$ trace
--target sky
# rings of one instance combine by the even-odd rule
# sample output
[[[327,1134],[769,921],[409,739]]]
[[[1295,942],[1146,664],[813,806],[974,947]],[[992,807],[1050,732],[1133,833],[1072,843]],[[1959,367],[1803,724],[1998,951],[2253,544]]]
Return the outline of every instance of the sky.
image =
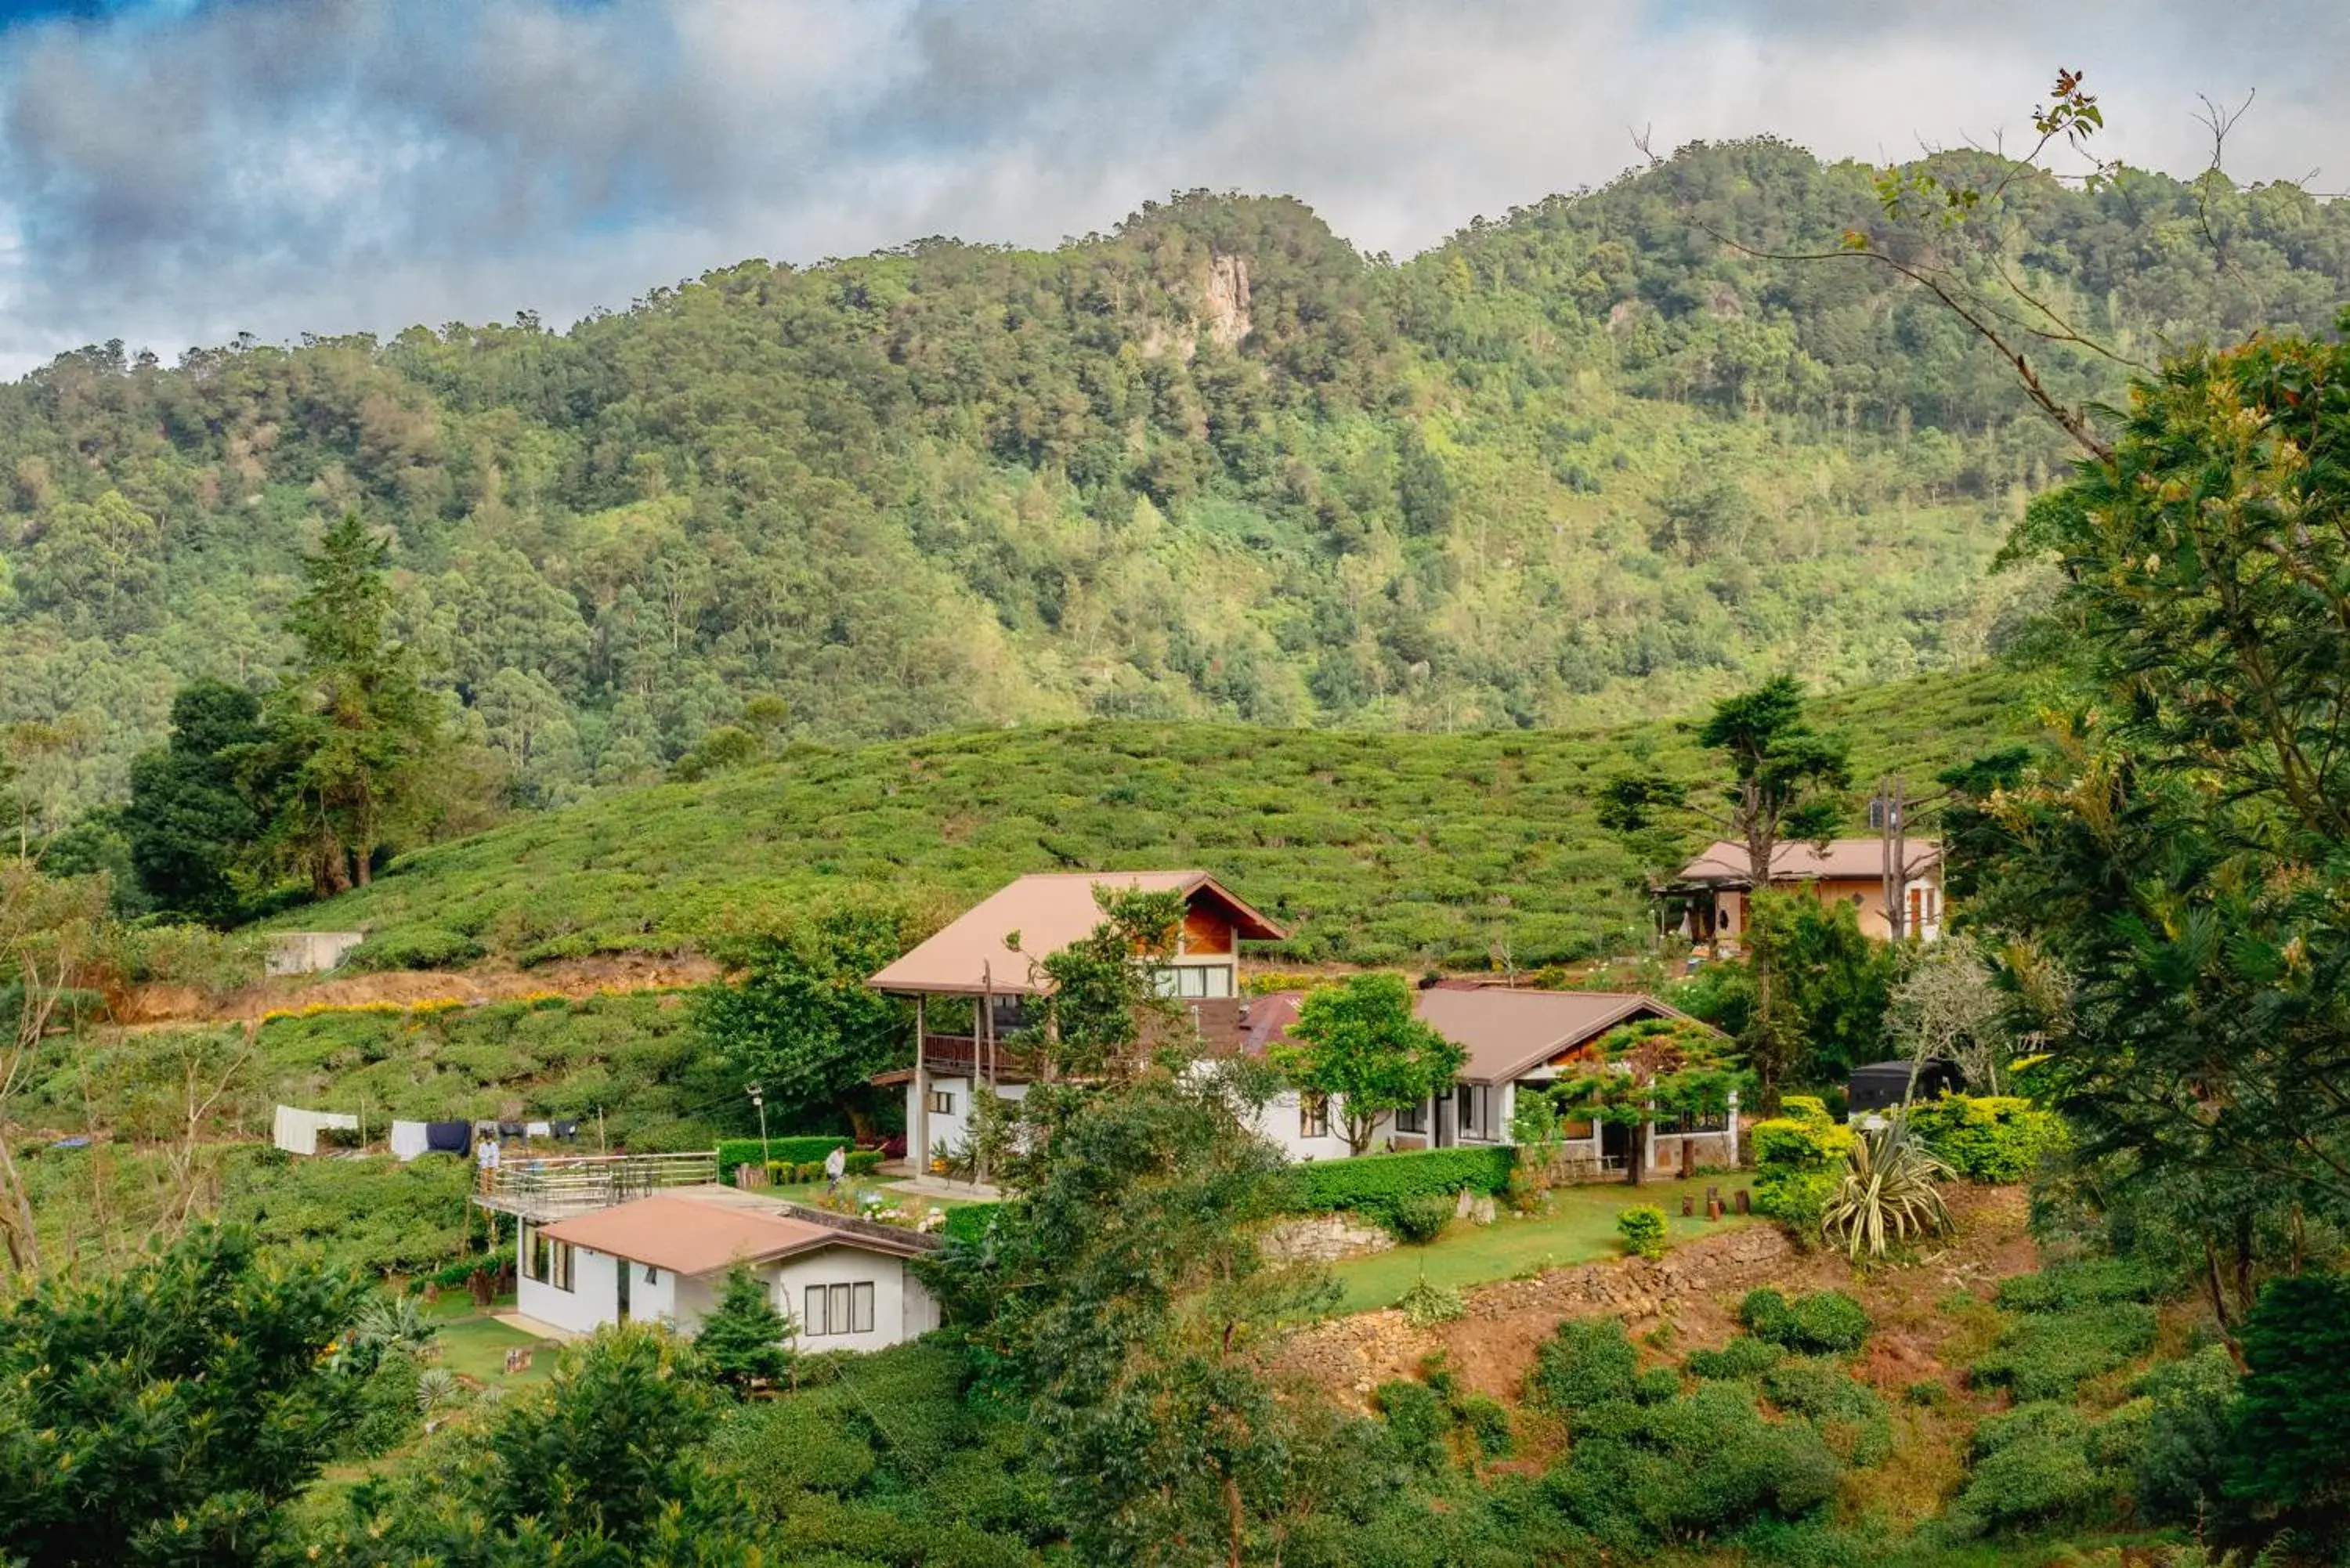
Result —
[[[1196,186],[1297,195],[1364,251],[1412,254],[1479,216],[1609,179],[1650,148],[1773,132],[1826,156],[1886,161],[1933,145],[2022,138],[2058,66],[2085,69],[2109,118],[2106,156],[2190,174],[2209,157],[2197,97],[2254,104],[2228,143],[2230,173],[2350,191],[2350,102],[2333,80],[2350,54],[2350,5],[2314,0],[0,0],[0,373],[15,375],[78,345],[117,338],[165,358],[248,331],[267,341],[536,313],[553,326],[750,255],[804,264],[935,234],[1035,246],[1110,227],[1145,201]]]

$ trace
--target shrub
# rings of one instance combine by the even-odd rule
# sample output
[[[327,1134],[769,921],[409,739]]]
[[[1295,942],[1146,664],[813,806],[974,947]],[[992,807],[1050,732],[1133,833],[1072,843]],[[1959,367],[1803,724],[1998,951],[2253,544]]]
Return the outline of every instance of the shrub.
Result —
[[[2138,1397],[2146,1401],[2146,1434],[2130,1460],[2138,1479],[2138,1509],[2149,1519],[2191,1523],[2217,1506],[2235,1437],[2235,1364],[2222,1345],[2209,1345],[2183,1361],[2167,1361],[2138,1379]]]
[[[1004,1206],[1000,1202],[962,1203],[947,1210],[941,1233],[948,1240],[975,1246],[985,1239],[996,1217]]]
[[[721,1139],[718,1145],[718,1163],[722,1181],[731,1185],[737,1166],[762,1163],[796,1165],[814,1163],[820,1177],[822,1162],[834,1147],[848,1147],[852,1140],[846,1137],[795,1135],[770,1138],[764,1142],[757,1138]]]
[[[1683,1386],[1679,1374],[1670,1367],[1655,1367],[1641,1373],[1634,1383],[1633,1394],[1636,1403],[1644,1406],[1663,1405],[1680,1396]]]
[[[1292,1170],[1284,1196],[1301,1211],[1357,1210],[1378,1216],[1391,1215],[1405,1199],[1426,1195],[1455,1197],[1462,1190],[1494,1195],[1505,1190],[1514,1162],[1514,1152],[1507,1147],[1453,1148],[1364,1156],[1353,1158],[1310,1162]]]
[[[1450,1287],[1432,1284],[1423,1278],[1408,1289],[1395,1304],[1413,1328],[1424,1328],[1461,1317],[1466,1310],[1461,1292]]]
[[[369,938],[351,949],[343,959],[343,966],[360,971],[378,971],[445,969],[463,965],[486,956],[486,949],[473,938],[441,927],[425,925],[409,927]]]
[[[1740,1321],[1754,1334],[1775,1345],[1802,1353],[1844,1354],[1858,1349],[1866,1338],[1871,1323],[1859,1303],[1846,1293],[1832,1291],[1806,1293],[1790,1302],[1779,1291],[1764,1288],[1749,1293],[1740,1304]]]
[[[1577,1434],[1564,1462],[1545,1479],[1542,1489],[1565,1515],[1608,1547],[1628,1554],[1657,1544],[1710,1541],[1754,1523],[1805,1518],[1835,1495],[1842,1468],[1814,1429],[1804,1423],[1768,1421],[1736,1386],[1711,1382],[1669,1403],[1639,1409]]]
[[[1609,1402],[1634,1398],[1638,1370],[1637,1351],[1627,1337],[1621,1322],[1615,1319],[1569,1319],[1561,1324],[1551,1339],[1539,1346],[1535,1365],[1529,1377],[1528,1402],[1540,1408],[1562,1412],[1583,1412]]]
[[[1950,1230],[1954,1223],[1937,1184],[1950,1175],[1949,1168],[1918,1141],[1904,1118],[1897,1116],[1888,1125],[1863,1134],[1855,1141],[1821,1220],[1822,1236],[1845,1241],[1849,1258],[1883,1258],[1890,1245]]]
[[[1791,1096],[1783,1098],[1781,1116],[1756,1123],[1749,1135],[1758,1172],[1763,1179],[1777,1174],[1827,1171],[1843,1162],[1856,1137],[1851,1128],[1829,1116],[1817,1097]]]
[[[2302,1531],[2313,1544],[2339,1542],[2350,1515],[2350,1386],[2341,1375],[2350,1361],[2350,1275],[2308,1276],[2276,1279],[2267,1286],[2246,1320],[2241,1338],[2248,1368],[2241,1383],[2234,1471],[2229,1490],[2269,1524]]]
[[[1482,1395],[1471,1395],[1459,1403],[1460,1418],[1477,1442],[1480,1450],[1486,1456],[1498,1458],[1509,1454],[1513,1445],[1512,1420],[1507,1407],[1498,1401]]]
[[[2068,1398],[2080,1383],[2120,1367],[2153,1347],[2156,1330],[2156,1309],[2141,1303],[2111,1303],[2080,1310],[2026,1314],[2002,1331],[1992,1349],[1971,1365],[1969,1375],[1980,1386],[2010,1387],[2019,1402]]]
[[[2005,1184],[2022,1180],[2037,1168],[2045,1153],[2062,1146],[2066,1137],[2061,1118],[2021,1097],[1948,1096],[1911,1106],[1909,1124],[1956,1174],[1973,1182]]]
[[[1817,1237],[1828,1204],[1838,1190],[1839,1179],[1835,1174],[1825,1170],[1773,1172],[1758,1177],[1752,1195],[1754,1210],[1777,1220],[1798,1238],[1807,1241]]]
[[[1385,1213],[1386,1221],[1401,1241],[1422,1246],[1435,1240],[1454,1216],[1455,1201],[1442,1194],[1420,1193],[1399,1199]]]
[[[2127,1259],[2106,1258],[2052,1264],[2036,1274],[2012,1277],[2002,1282],[1995,1300],[2000,1306],[2017,1312],[2066,1311],[2109,1303],[2150,1302],[2158,1294],[2157,1282],[2143,1265]]]
[[[1957,1526],[1998,1529],[2080,1518],[2116,1494],[2116,1477],[2100,1471],[2089,1456],[2091,1430],[2088,1421],[2067,1405],[2035,1401],[1986,1419],[1976,1431],[1970,1480],[1952,1510]]]
[[[1400,1380],[1380,1384],[1373,1392],[1372,1404],[1387,1423],[1391,1442],[1406,1463],[1430,1469],[1442,1469],[1447,1459],[1446,1441],[1453,1421],[1451,1411],[1438,1392],[1420,1383]]]
[[[1781,1410],[1809,1419],[1839,1458],[1858,1468],[1868,1468],[1890,1457],[1894,1444],[1890,1409],[1877,1390],[1856,1379],[1835,1362],[1794,1358],[1765,1371],[1761,1383],[1764,1397]]]
[[[1776,1345],[1751,1335],[1737,1335],[1721,1350],[1693,1349],[1685,1359],[1685,1369],[1692,1376],[1702,1379],[1731,1380],[1759,1376],[1783,1359],[1784,1352]]]
[[[1627,1251],[1644,1258],[1661,1258],[1666,1247],[1667,1218],[1660,1209],[1648,1205],[1637,1205],[1620,1212],[1616,1227]]]
[[[883,1161],[883,1154],[879,1150],[857,1150],[847,1155],[846,1170],[849,1176],[869,1176],[877,1174]]]

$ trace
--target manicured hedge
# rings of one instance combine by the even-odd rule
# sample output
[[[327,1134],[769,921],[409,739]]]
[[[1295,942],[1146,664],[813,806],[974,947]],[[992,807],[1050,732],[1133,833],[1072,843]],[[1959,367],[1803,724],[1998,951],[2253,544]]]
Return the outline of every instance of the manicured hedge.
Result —
[[[1466,1191],[1492,1195],[1504,1189],[1513,1168],[1513,1150],[1504,1147],[1463,1147],[1374,1155],[1304,1164],[1288,1172],[1284,1203],[1301,1213],[1347,1210],[1388,1216],[1406,1199],[1427,1195],[1443,1196]]]
[[[852,1139],[839,1136],[786,1136],[768,1139],[744,1138],[721,1140],[717,1147],[721,1181],[732,1185],[736,1166],[760,1163],[763,1158],[771,1165],[820,1164],[835,1147],[849,1147]]]
[[[1003,1205],[996,1202],[975,1202],[957,1205],[948,1209],[941,1233],[951,1240],[966,1243],[976,1243],[983,1239],[990,1222]]]
[[[1855,1139],[1851,1128],[1832,1119],[1818,1097],[1792,1095],[1783,1097],[1783,1116],[1754,1124],[1749,1138],[1758,1169],[1752,1201],[1757,1211],[1774,1218],[1800,1236],[1816,1235],[1824,1210],[1835,1190],[1838,1176]]]

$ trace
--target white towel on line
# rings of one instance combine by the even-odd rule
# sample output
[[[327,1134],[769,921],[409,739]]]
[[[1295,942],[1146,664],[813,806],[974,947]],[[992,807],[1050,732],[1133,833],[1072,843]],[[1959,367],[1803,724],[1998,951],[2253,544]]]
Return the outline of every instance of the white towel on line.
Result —
[[[535,1138],[552,1137],[552,1125],[550,1121],[541,1120],[525,1123],[525,1131],[526,1137]]]
[[[317,1112],[280,1105],[276,1107],[273,1127],[273,1141],[279,1149],[294,1154],[313,1155],[317,1152],[317,1135],[321,1130],[359,1130],[359,1120],[355,1114]]]
[[[429,1152],[427,1124],[421,1121],[394,1120],[390,1125],[389,1145],[390,1152],[404,1163]]]

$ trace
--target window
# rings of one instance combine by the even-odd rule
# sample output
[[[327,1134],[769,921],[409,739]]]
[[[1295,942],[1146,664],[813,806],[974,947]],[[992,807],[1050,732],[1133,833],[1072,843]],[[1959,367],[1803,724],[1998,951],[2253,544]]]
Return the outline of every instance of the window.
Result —
[[[660,1273],[657,1267],[650,1265],[647,1265],[644,1273],[644,1282],[649,1284],[656,1284],[660,1282]]]
[[[874,1332],[875,1306],[875,1285],[870,1282],[808,1286],[804,1293],[803,1334],[809,1336],[824,1336]]]
[[[1023,1030],[1028,1026],[1024,996],[998,994],[993,997],[990,1021],[992,1032],[997,1038]]]
[[[927,1108],[931,1114],[951,1115],[954,1114],[954,1096],[951,1092],[934,1089],[929,1093]]]
[[[1488,1086],[1460,1085],[1455,1093],[1457,1131],[1463,1137],[1484,1137],[1490,1136],[1490,1090]]]
[[[1329,1112],[1327,1096],[1320,1092],[1305,1091],[1300,1094],[1300,1137],[1305,1138],[1326,1137],[1329,1134]]]
[[[1422,1135],[1426,1133],[1427,1105],[1423,1102],[1396,1112],[1395,1129],[1399,1133]]]
[[[1204,965],[1184,964],[1159,968],[1154,974],[1154,988],[1159,995],[1187,1000],[1220,999],[1235,995],[1234,972],[1231,966],[1222,964]]]
[[[525,1278],[567,1292],[573,1290],[573,1249],[570,1244],[550,1241],[535,1227],[525,1225],[523,1231],[523,1273]]]

